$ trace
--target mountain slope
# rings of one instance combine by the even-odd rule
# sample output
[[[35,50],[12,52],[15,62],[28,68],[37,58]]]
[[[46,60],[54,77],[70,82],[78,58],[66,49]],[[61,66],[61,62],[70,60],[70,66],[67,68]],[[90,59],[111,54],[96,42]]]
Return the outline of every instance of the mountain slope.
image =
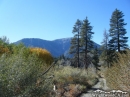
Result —
[[[23,39],[22,39],[14,43],[15,44],[23,43],[25,46],[30,47],[38,47],[47,49],[54,57],[57,57],[64,54],[65,56],[69,56],[68,51],[69,51],[71,38],[55,39],[57,40],[50,41],[37,38],[25,38]],[[99,47],[101,46],[95,43],[94,44],[95,46]]]

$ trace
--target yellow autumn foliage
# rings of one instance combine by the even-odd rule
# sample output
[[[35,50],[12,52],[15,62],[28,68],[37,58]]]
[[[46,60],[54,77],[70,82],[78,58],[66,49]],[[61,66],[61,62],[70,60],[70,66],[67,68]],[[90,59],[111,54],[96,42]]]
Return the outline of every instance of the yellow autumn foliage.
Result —
[[[36,54],[40,59],[44,60],[44,62],[48,65],[49,65],[53,62],[53,58],[49,51],[45,50],[47,49],[37,48],[30,48],[31,53],[36,53]]]

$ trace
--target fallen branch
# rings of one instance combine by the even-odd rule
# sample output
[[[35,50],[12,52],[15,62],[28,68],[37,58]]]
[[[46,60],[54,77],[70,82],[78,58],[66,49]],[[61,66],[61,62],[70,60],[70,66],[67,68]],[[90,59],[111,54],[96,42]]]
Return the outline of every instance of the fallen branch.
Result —
[[[45,75],[51,68],[52,67],[56,64],[57,61],[56,61],[54,62],[53,62],[51,66],[44,72],[40,75],[38,77]]]

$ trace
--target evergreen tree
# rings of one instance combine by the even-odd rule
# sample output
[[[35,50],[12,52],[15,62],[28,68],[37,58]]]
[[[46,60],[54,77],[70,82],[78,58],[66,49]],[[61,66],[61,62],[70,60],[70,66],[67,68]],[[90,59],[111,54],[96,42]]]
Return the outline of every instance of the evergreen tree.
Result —
[[[87,18],[86,16],[86,18],[83,22],[83,24],[81,30],[81,34],[80,32],[81,36],[81,41],[82,53],[84,53],[85,67],[87,68],[89,64],[86,63],[88,63],[87,60],[88,62],[87,57],[87,52],[88,54],[93,47],[92,34],[93,34],[95,33],[91,31],[93,27],[89,25],[91,24],[89,22]]]
[[[92,54],[93,52],[93,55],[92,60],[93,58],[92,62],[94,65],[96,69],[96,70],[100,70],[99,67],[100,67],[99,62],[99,57],[98,48],[97,47],[93,50]]]
[[[75,66],[76,64],[78,68],[79,66],[79,58],[80,44],[80,33],[79,35],[80,31],[82,24],[82,23],[78,18],[73,28],[72,34],[73,32],[74,36],[71,41],[70,54],[73,54],[74,56],[74,60]]]
[[[125,37],[126,32],[127,33],[125,28],[123,27],[127,24],[125,23],[124,22],[124,18],[123,20],[124,15],[123,15],[122,11],[121,11],[117,9],[112,13],[112,16],[110,20],[110,26],[109,35],[111,38],[108,45],[109,45],[109,49],[114,51],[118,50],[118,52],[119,52],[124,49],[128,48],[128,45],[126,44],[128,40],[128,37]]]

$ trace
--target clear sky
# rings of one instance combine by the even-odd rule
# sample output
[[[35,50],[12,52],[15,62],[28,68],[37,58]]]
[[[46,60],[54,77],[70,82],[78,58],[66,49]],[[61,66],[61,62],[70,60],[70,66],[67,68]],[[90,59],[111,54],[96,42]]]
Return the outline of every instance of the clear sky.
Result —
[[[109,30],[110,26],[109,27],[110,20],[112,13],[116,8],[123,12],[125,16],[124,15],[124,19],[127,24],[125,27],[127,31],[127,32],[126,36],[130,37],[130,0],[0,0],[0,37],[5,36],[9,38],[10,42],[15,42],[23,38],[39,38],[47,40],[53,40],[63,38],[73,37],[72,30],[75,23],[77,19],[84,20],[87,16],[89,21],[93,27],[93,32],[95,32],[94,36],[93,34],[93,39],[96,43],[100,44],[103,38],[103,35],[104,29]],[[130,45],[130,38],[128,44]]]

